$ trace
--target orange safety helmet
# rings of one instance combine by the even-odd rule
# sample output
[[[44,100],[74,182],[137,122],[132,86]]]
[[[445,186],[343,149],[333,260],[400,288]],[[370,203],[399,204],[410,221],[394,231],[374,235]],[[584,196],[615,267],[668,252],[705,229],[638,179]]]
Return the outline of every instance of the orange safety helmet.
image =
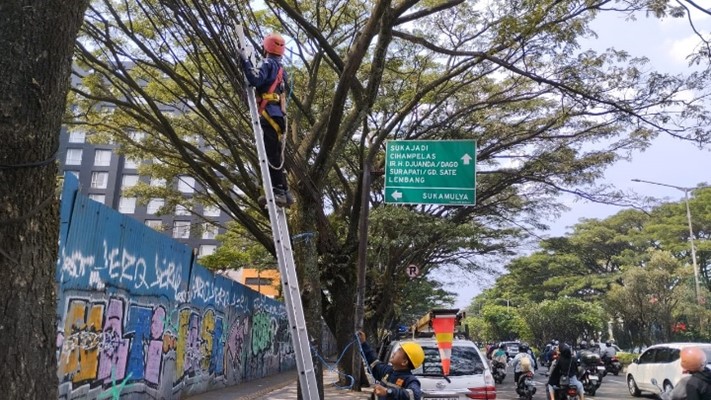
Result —
[[[278,56],[282,56],[285,51],[285,41],[283,37],[278,33],[272,32],[264,38],[262,45],[266,53],[273,54]]]
[[[691,372],[691,373],[703,370],[705,366],[707,361],[705,352],[701,348],[697,347],[686,347],[682,349],[680,354],[682,371],[687,372]]]

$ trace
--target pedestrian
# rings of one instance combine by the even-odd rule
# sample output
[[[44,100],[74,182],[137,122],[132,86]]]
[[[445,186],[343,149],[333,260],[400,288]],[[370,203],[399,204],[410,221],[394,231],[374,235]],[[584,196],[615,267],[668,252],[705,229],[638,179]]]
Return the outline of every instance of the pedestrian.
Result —
[[[670,394],[671,400],[711,400],[711,370],[706,368],[707,362],[707,358],[705,353],[700,347],[686,347],[681,350],[680,354],[682,373],[687,374],[679,381]]]
[[[388,363],[384,363],[378,360],[375,351],[367,344],[365,332],[360,331],[358,335],[366,360],[371,367],[373,377],[378,381],[374,388],[374,393],[378,399],[399,400],[421,400],[421,389],[419,380],[411,371],[420,367],[424,361],[425,356],[422,347],[414,342],[403,342],[397,350],[393,352]]]
[[[272,33],[264,38],[262,51],[263,59],[260,67],[256,70],[245,53],[240,53],[245,75],[250,85],[255,87],[257,94],[258,112],[260,116],[260,123],[263,133],[265,148],[269,165],[269,171],[276,204],[281,207],[289,207],[295,202],[289,191],[284,166],[283,152],[284,148],[284,136],[286,128],[286,116],[287,74],[282,65],[282,58],[285,52],[285,39],[278,33]],[[266,198],[262,195],[258,201],[262,205],[266,205]]]

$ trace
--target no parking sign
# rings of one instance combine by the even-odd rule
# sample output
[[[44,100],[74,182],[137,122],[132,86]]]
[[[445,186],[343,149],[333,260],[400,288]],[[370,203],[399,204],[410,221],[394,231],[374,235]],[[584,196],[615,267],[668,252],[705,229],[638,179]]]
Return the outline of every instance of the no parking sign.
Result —
[[[418,266],[414,264],[411,264],[406,267],[406,272],[408,276],[412,279],[416,278],[419,274],[419,268]]]

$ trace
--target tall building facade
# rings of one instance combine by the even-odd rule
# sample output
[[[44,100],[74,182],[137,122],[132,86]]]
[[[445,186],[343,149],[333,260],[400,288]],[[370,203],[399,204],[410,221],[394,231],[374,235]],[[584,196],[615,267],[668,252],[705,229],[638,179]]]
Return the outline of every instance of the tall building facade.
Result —
[[[178,205],[170,214],[158,215],[158,211],[164,206],[165,200],[161,198],[153,198],[145,205],[139,204],[137,198],[127,194],[126,190],[142,182],[154,186],[174,185],[184,196],[191,197],[200,189],[194,178],[187,176],[179,176],[172,183],[139,175],[138,169],[139,163],[144,161],[128,159],[116,152],[116,145],[108,144],[92,144],[87,142],[86,132],[79,130],[71,130],[63,129],[60,138],[60,145],[58,156],[60,163],[60,173],[68,172],[74,174],[80,182],[80,191],[96,201],[100,202],[136,219],[155,229],[171,236],[177,240],[193,248],[198,257],[213,254],[219,243],[215,237],[225,230],[204,221],[205,219],[215,221],[222,226],[231,219],[217,207],[200,207],[194,210],[188,210]]]

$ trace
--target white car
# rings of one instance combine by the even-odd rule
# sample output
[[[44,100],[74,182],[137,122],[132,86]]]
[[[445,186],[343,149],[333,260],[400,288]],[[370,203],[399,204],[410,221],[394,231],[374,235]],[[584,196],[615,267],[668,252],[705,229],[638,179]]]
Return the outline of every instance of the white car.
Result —
[[[425,353],[425,359],[422,366],[412,371],[418,378],[420,382],[424,399],[455,400],[484,399],[496,399],[496,390],[495,383],[486,359],[472,341],[454,338],[451,355],[450,372],[447,378],[443,376],[438,347],[435,338],[418,338],[413,340],[421,345]],[[403,339],[392,342],[384,359],[388,360],[393,351],[398,350],[400,341],[407,341],[413,339]]]
[[[626,376],[629,392],[632,396],[636,397],[640,396],[640,391],[650,392],[656,394],[660,393],[660,388],[652,384],[652,379],[655,379],[657,383],[663,390],[672,389],[679,381],[682,377],[682,372],[680,360],[680,352],[682,348],[694,346],[701,347],[707,355],[707,359],[711,361],[711,343],[667,343],[650,346],[636,359],[627,367]]]

